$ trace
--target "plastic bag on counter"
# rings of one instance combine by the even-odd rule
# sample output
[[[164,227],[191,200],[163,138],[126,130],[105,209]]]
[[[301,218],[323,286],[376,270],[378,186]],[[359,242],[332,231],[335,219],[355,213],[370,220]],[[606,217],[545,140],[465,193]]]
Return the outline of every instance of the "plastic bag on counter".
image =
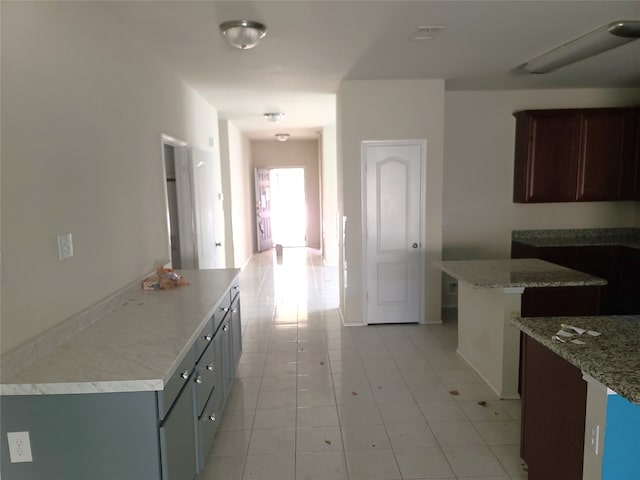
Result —
[[[143,290],[149,290],[172,289],[182,285],[188,285],[189,283],[184,277],[171,269],[167,269],[160,265],[156,270],[156,275],[143,281]]]

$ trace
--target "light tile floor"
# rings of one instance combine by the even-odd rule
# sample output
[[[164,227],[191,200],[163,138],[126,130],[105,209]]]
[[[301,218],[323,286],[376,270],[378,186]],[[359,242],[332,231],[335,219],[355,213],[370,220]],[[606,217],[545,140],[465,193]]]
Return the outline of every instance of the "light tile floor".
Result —
[[[338,309],[338,278],[336,269],[324,267],[317,250],[286,248],[280,262],[272,250],[254,256],[241,275],[241,302],[243,329],[243,351],[236,379],[201,480],[372,480],[437,479],[496,480],[527,479],[519,458],[519,401],[499,401],[456,354],[456,320],[439,325],[387,325],[360,327],[343,327]]]

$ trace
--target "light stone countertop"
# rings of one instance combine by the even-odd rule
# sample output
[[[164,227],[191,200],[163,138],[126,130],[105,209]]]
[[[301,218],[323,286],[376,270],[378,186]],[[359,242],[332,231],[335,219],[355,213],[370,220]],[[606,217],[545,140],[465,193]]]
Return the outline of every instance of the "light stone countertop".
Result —
[[[514,319],[512,323],[525,333],[598,381],[629,401],[640,405],[640,315],[624,316],[551,317],[530,317]],[[570,338],[578,338],[586,343],[581,345],[568,342],[562,343],[551,338],[561,327],[562,323],[588,330],[599,331],[602,335],[594,337],[587,334]]]
[[[640,228],[627,228],[578,229],[538,230],[520,230],[512,232],[512,240],[527,245],[534,247],[559,247],[582,246],[619,246],[640,249]]]
[[[538,259],[502,259],[498,260],[480,260],[448,261],[436,262],[434,265],[461,282],[475,288],[484,288],[547,287],[582,286],[590,286],[607,285],[606,280]]]
[[[120,392],[133,391],[161,391],[181,362],[189,352],[194,342],[239,274],[239,269],[180,270],[189,284],[170,290],[140,291],[118,307],[76,334],[60,346],[29,364],[9,378],[0,378],[0,395],[17,395]]]

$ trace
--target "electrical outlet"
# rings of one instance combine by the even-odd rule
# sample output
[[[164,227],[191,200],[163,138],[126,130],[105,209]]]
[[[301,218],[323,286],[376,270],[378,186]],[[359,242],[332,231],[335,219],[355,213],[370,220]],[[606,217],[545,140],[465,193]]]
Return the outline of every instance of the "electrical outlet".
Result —
[[[591,428],[591,446],[596,456],[599,455],[599,451],[600,431],[600,427],[599,425],[595,425],[595,426],[590,424]]]
[[[68,233],[63,235],[59,235],[57,238],[58,243],[59,259],[62,260],[73,256],[73,249],[72,234]]]
[[[458,288],[457,290],[458,285],[456,281],[449,281],[447,285],[447,293],[451,295],[453,295],[457,294]]]
[[[16,463],[31,462],[33,461],[30,443],[29,432],[7,432],[8,446],[9,444],[10,459],[11,463]]]

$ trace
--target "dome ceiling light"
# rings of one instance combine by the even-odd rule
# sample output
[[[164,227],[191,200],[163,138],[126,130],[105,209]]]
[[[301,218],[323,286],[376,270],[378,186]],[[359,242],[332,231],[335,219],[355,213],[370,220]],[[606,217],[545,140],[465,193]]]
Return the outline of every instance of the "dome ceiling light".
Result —
[[[268,28],[263,24],[258,22],[246,20],[234,20],[224,22],[219,26],[220,30],[229,44],[234,47],[244,50],[254,48],[266,34]]]
[[[289,137],[289,134],[287,133],[278,133],[274,135],[276,136],[275,137],[278,141],[283,142],[287,141]]]

